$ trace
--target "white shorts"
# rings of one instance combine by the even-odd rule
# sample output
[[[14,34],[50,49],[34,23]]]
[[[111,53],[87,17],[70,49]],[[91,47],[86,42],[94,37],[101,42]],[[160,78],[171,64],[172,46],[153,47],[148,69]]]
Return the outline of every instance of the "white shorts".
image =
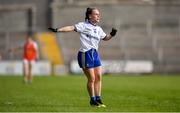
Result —
[[[32,66],[35,62],[35,60],[32,60],[30,61],[26,59],[23,59],[23,63],[25,64],[29,64],[29,62]]]

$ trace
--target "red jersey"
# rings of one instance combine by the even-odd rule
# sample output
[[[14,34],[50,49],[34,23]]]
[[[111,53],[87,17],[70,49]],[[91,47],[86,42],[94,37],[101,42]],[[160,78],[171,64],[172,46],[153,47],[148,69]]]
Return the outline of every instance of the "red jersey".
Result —
[[[28,61],[35,60],[37,57],[37,53],[38,55],[37,50],[37,44],[36,43],[32,41],[33,42],[27,42],[29,41],[25,42],[24,47],[24,57],[23,55],[24,59],[30,60]]]

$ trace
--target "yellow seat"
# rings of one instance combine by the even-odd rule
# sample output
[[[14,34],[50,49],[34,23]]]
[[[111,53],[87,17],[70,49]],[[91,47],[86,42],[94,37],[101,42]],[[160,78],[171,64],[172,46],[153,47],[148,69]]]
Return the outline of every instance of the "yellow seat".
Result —
[[[53,33],[46,32],[44,33],[38,33],[36,36],[37,39],[40,45],[40,49],[42,53],[42,56],[46,59],[48,59],[51,63],[57,65],[55,64],[59,64],[63,65],[64,63],[63,58],[61,52],[60,45],[58,45],[55,34]]]

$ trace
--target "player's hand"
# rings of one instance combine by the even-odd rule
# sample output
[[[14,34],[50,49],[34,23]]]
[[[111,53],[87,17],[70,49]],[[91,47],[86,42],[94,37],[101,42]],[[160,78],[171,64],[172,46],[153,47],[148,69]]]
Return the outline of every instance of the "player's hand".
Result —
[[[58,29],[57,28],[53,28],[49,27],[48,29],[53,32],[58,32]]]
[[[113,38],[116,34],[117,30],[118,29],[113,28],[112,27],[112,32],[111,30],[110,34]]]

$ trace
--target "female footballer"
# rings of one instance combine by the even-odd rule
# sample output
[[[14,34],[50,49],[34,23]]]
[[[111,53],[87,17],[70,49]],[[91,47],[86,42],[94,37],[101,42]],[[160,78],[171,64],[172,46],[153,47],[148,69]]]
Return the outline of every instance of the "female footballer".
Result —
[[[87,8],[85,15],[85,20],[84,22],[80,22],[72,26],[67,26],[59,28],[50,28],[48,29],[54,32],[66,32],[75,31],[79,33],[80,35],[80,42],[81,46],[78,53],[77,57],[80,68],[82,68],[82,69],[84,73],[87,77],[87,88],[90,98],[90,104],[91,106],[102,107],[107,107],[102,103],[101,96],[101,82],[102,76],[101,61],[98,52],[98,45],[101,39],[106,41],[110,39],[114,36],[116,35],[117,30],[113,28],[109,35],[106,35],[100,26],[97,25],[100,20],[100,14],[98,9],[96,8]]]
[[[28,36],[26,42],[24,43],[23,50],[23,74],[24,82],[27,83],[31,83],[32,81],[32,67],[34,63],[38,58],[39,56],[37,43],[34,41],[33,40],[31,36]]]
[[[24,83],[32,83],[32,68],[35,61],[36,60],[37,60],[39,56],[38,47],[37,43],[33,40],[31,35],[27,35],[29,36],[27,37],[25,43],[24,41],[23,45],[20,45],[9,50],[10,52],[14,52],[20,49],[22,50],[23,48],[23,79]]]

